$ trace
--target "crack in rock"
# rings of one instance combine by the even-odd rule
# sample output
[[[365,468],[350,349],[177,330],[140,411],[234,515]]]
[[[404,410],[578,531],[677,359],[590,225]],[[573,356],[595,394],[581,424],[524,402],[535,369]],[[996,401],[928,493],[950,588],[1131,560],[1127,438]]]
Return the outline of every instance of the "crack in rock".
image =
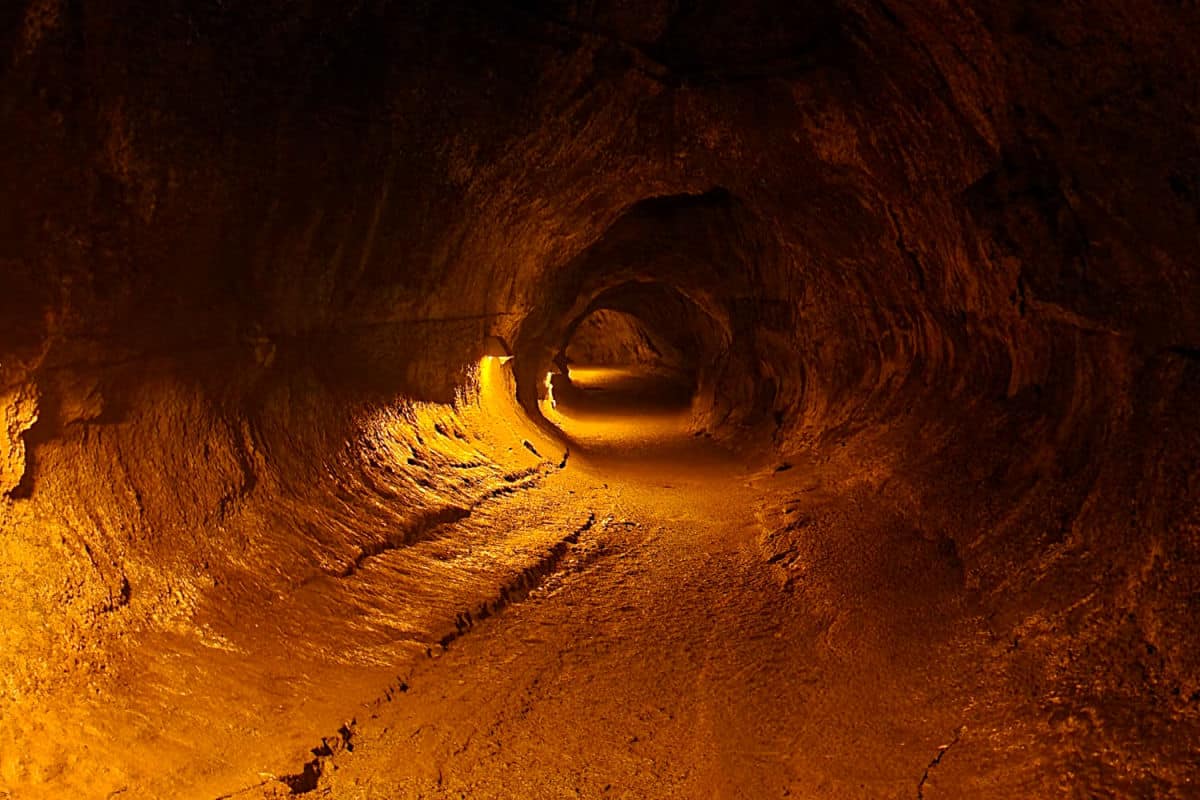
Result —
[[[469,632],[477,623],[525,599],[554,573],[564,557],[579,540],[581,534],[591,529],[596,523],[596,514],[590,511],[586,521],[555,543],[536,561],[503,586],[495,597],[481,604],[474,615],[470,610],[456,614],[454,631],[441,638],[437,643],[443,652],[454,641]],[[283,784],[292,795],[309,794],[317,789],[327,761],[344,752],[354,752],[353,738],[357,719],[351,719],[340,727],[334,736],[322,737],[319,745],[310,749],[312,759],[304,763],[300,771],[267,779],[260,783],[221,796],[218,800],[233,798],[272,782]],[[406,679],[398,678],[397,683],[390,685],[376,701],[375,705],[392,701],[397,694],[406,693],[410,687]],[[425,650],[428,656],[433,656],[433,645]]]
[[[948,751],[959,742],[965,726],[957,729],[950,743],[939,746],[937,754],[929,763],[926,767],[917,787],[917,800],[924,800],[924,788],[929,778],[931,771],[938,766]]]
[[[454,641],[473,628],[476,622],[485,619],[522,600],[541,585],[555,572],[563,558],[573,545],[578,543],[580,535],[593,527],[596,520],[595,512],[591,512],[585,522],[553,545],[543,556],[502,587],[496,597],[482,603],[474,614],[469,610],[459,613],[455,620],[455,630],[442,637],[437,643],[443,651]]]
[[[426,511],[410,524],[384,539],[362,545],[354,558],[338,571],[323,571],[302,581],[301,586],[322,578],[346,578],[355,574],[368,560],[394,550],[403,548],[434,537],[442,527],[460,522],[470,516],[481,506],[488,501],[523,490],[536,487],[544,476],[544,472],[536,468],[504,477],[511,483],[493,489],[485,493],[466,506],[451,505]]]

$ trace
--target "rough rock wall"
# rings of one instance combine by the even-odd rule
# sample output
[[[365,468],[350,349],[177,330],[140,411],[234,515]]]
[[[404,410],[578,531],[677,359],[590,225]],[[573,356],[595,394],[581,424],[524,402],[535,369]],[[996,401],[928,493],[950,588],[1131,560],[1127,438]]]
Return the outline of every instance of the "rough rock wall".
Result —
[[[683,355],[657,337],[637,318],[622,312],[601,309],[588,316],[576,329],[565,351],[568,359],[574,363],[613,366],[643,366],[649,368],[673,366],[682,366]]]
[[[258,548],[262,562],[320,559],[317,533],[234,525],[248,497],[261,502],[362,473],[356,419],[401,397],[449,401],[491,332],[514,342],[520,385],[535,386],[574,312],[618,284],[650,278],[676,286],[723,326],[724,367],[712,384],[713,420],[736,440],[760,432],[786,452],[806,450],[894,476],[878,489],[906,515],[939,524],[1002,639],[1021,638],[1022,670],[1073,693],[1153,697],[1162,720],[1195,719],[1197,656],[1186,622],[1195,605],[1195,394],[1200,346],[1200,281],[1195,266],[1200,189],[1195,96],[1197,10],[1187,4],[862,2],[649,4],[538,3],[515,6],[361,3],[298,10],[273,3],[178,5],[126,0],[103,7],[36,0],[0,12],[3,51],[0,180],[17,190],[0,199],[0,485],[3,545],[6,703],[52,697],[62,683],[103,668],[116,639],[181,618],[210,589],[213,558],[231,548]],[[1112,753],[1135,741],[1141,722],[1089,728]],[[1110,673],[1081,651],[1122,654]],[[1148,766],[1128,778],[1136,788],[1155,780]]]

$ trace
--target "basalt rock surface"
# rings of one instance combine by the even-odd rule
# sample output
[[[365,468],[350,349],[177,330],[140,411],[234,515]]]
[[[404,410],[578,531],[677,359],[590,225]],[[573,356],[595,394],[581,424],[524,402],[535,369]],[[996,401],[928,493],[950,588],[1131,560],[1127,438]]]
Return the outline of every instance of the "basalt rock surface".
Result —
[[[846,476],[837,499],[797,524],[791,487],[763,497],[763,550],[790,591],[812,591],[815,610],[887,587],[867,580],[834,596],[806,587],[788,552],[837,559],[838,542],[812,532],[853,528],[858,492],[884,505],[929,546],[920,551],[961,614],[984,620],[1005,678],[1028,700],[1020,712],[976,707],[962,723],[987,733],[956,746],[979,765],[963,796],[1014,797],[1055,771],[1067,796],[1186,797],[1200,779],[1200,414],[1200,111],[1197,106],[1200,12],[1192,3],[1063,0],[1055,3],[885,0],[437,3],[362,2],[323,4],[23,0],[0,12],[0,312],[0,712],[4,724],[0,787],[20,793],[120,789],[120,776],[95,782],[104,750],[63,735],[138,680],[124,671],[151,642],[201,640],[234,653],[242,611],[344,572],[371,554],[417,545],[420,530],[452,521],[511,484],[550,475],[563,453],[505,405],[503,434],[487,428],[479,365],[489,335],[513,344],[512,378],[494,379],[534,417],[544,377],[576,324],[598,306],[642,314],[697,369],[696,425],[765,464],[802,454]],[[279,641],[296,641],[303,608],[339,616],[315,588],[312,603],[285,607]]]

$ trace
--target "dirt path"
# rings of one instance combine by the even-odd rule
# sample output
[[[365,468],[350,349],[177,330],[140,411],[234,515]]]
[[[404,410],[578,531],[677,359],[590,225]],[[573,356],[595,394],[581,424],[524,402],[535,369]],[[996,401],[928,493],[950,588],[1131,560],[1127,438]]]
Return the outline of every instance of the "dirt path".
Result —
[[[752,490],[731,464],[717,483],[710,460],[703,471],[689,476],[676,469],[667,481],[644,481],[641,470],[625,481],[605,470],[600,486],[583,496],[596,505],[598,524],[583,534],[561,571],[531,598],[456,641],[446,654],[416,672],[402,701],[389,704],[357,727],[353,750],[328,771],[325,785],[338,797],[396,797],[749,796],[780,796],[791,780],[788,763],[791,744],[776,715],[747,713],[747,708],[794,703],[807,687],[805,669],[788,656],[795,648],[785,632],[786,597],[773,582],[756,547]]]
[[[935,796],[930,772],[947,771],[947,750],[961,734],[959,697],[971,694],[951,676],[974,680],[970,671],[947,660],[959,647],[937,629],[940,576],[910,574],[901,555],[929,544],[902,532],[838,530],[832,537],[813,529],[806,592],[784,585],[764,546],[758,512],[765,496],[803,485],[804,503],[825,504],[819,469],[797,465],[784,476],[750,472],[706,443],[686,435],[684,417],[665,412],[654,418],[592,418],[570,430],[583,450],[573,454],[564,502],[595,515],[532,594],[464,630],[445,650],[403,675],[403,690],[359,713],[348,743],[322,762],[312,796],[342,798],[770,798],[785,797],[906,798]],[[916,606],[866,607],[858,598],[908,597],[920,581],[932,581]]]

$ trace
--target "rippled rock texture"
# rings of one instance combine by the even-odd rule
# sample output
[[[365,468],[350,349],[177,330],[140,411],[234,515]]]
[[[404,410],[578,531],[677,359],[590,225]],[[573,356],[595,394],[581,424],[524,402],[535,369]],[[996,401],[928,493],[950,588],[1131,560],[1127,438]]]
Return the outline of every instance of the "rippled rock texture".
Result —
[[[423,526],[449,524],[485,496],[559,468],[562,452],[507,402],[497,429],[479,404],[514,395],[534,418],[545,375],[577,323],[598,306],[656,316],[656,332],[697,370],[696,427],[756,460],[826,464],[828,497],[799,511],[803,470],[784,471],[762,500],[763,549],[784,586],[870,646],[915,654],[928,631],[863,622],[872,592],[943,600],[947,627],[969,619],[985,639],[982,671],[1024,700],[998,708],[983,699],[959,721],[976,774],[958,796],[1032,797],[1060,779],[1065,796],[1183,797],[1195,790],[1200,729],[1200,420],[1199,142],[1196,97],[1200,12],[1189,3],[816,0],[808,2],[226,3],[24,0],[0,13],[0,309],[0,710],[5,730],[0,783],[16,792],[121,786],[105,772],[106,748],[69,736],[141,684],[153,698],[146,719],[175,703],[188,674],[139,662],[148,649],[203,663],[209,652],[245,653],[260,609],[389,548],[415,547]],[[377,606],[312,589],[312,600],[279,606],[278,642],[311,636],[318,663],[374,662],[344,655],[336,623]],[[401,601],[414,614],[437,607],[451,580],[435,570]],[[480,361],[490,335],[510,343],[515,359],[482,390]],[[805,583],[799,564],[847,557],[855,563],[829,582]],[[946,654],[962,643],[933,635],[927,651],[955,670],[975,668]],[[185,741],[167,761],[192,762],[209,746]],[[546,530],[546,543],[581,523],[565,515]]]

